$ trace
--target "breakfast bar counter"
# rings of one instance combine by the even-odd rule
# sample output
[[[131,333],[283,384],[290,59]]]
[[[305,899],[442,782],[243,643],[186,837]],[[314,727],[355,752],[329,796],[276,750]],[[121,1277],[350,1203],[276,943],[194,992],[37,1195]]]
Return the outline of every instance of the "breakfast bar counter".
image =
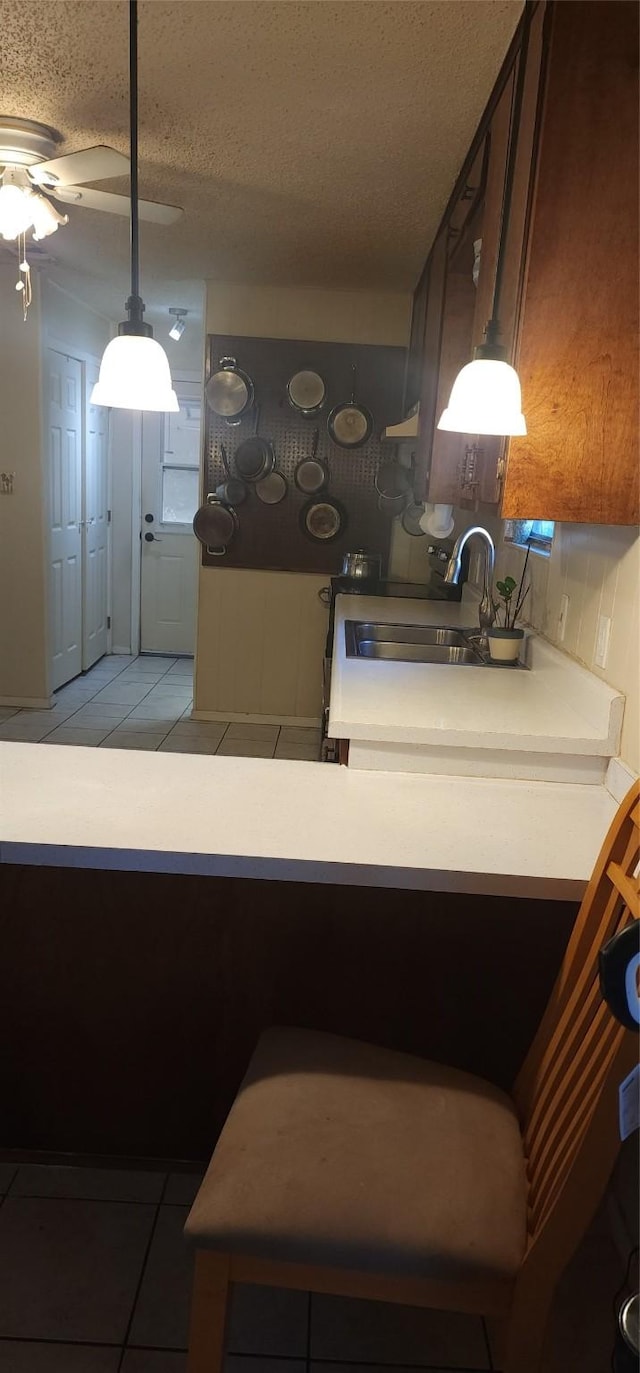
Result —
[[[312,762],[95,749],[2,742],[0,746],[0,859],[2,863],[243,878],[564,900],[580,900],[617,802],[604,786],[416,774],[366,772]]]

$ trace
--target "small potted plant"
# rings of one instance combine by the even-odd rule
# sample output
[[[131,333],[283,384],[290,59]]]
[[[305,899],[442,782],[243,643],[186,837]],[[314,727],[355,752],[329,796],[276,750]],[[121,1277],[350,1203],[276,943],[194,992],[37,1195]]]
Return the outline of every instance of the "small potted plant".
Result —
[[[515,627],[531,584],[524,585],[530,549],[528,549],[519,586],[511,576],[505,577],[504,581],[497,581],[496,585],[501,604],[498,610],[496,622],[487,632],[490,654],[493,661],[513,665],[517,664],[524,635],[524,629]]]

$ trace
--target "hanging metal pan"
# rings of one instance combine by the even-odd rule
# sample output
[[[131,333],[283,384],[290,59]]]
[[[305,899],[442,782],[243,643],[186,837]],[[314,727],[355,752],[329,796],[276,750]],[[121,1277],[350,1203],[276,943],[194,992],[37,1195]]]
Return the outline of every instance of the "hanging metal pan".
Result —
[[[216,488],[216,496],[222,503],[234,507],[240,505],[246,500],[248,493],[248,487],[242,479],[233,474],[224,444],[220,442],[220,450],[227,480]]]
[[[286,496],[288,489],[288,484],[285,477],[281,472],[274,470],[255,484],[256,496],[266,505],[275,505],[280,503]]]
[[[347,521],[346,511],[339,503],[332,499],[319,500],[313,498],[303,506],[300,516],[301,526],[304,534],[314,542],[327,543],[333,542],[344,532]]]
[[[208,552],[223,557],[240,527],[235,509],[220,502],[215,495],[209,494],[205,503],[199,508],[194,517],[193,524],[194,533],[200,542],[206,547]]]
[[[235,453],[234,460],[237,473],[244,482],[255,483],[260,481],[271,473],[275,466],[275,455],[273,447],[270,441],[260,437],[257,432],[259,423],[259,409],[256,409],[254,436],[243,441],[238,447]]]
[[[326,388],[324,380],[317,372],[310,370],[301,370],[292,376],[287,385],[287,394],[290,405],[297,413],[306,418],[313,418],[322,408],[326,399]]]
[[[314,432],[311,453],[309,457],[300,461],[297,465],[294,474],[294,480],[299,489],[307,496],[315,495],[328,486],[330,477],[328,466],[322,459],[318,459],[317,452],[319,437],[319,431],[317,428]]]
[[[340,447],[350,449],[358,448],[368,441],[373,431],[373,417],[365,407],[356,402],[356,369],[355,364],[352,368],[352,393],[350,402],[340,404],[333,409],[328,417],[327,426],[330,438]]]
[[[217,370],[212,373],[207,382],[205,392],[207,403],[214,414],[225,419],[230,425],[236,425],[252,406],[254,397],[254,388],[252,380],[237,365],[236,358],[224,357],[219,360]]]

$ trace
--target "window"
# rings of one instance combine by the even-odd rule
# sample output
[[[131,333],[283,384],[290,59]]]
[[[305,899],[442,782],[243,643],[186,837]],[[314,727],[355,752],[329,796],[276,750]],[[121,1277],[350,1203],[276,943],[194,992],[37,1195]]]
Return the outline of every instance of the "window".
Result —
[[[554,522],[541,520],[513,520],[506,522],[505,537],[506,541],[522,546],[529,547],[535,552],[548,556],[551,551],[554,533]]]
[[[180,411],[165,415],[164,440],[164,450],[162,458],[162,523],[170,525],[190,526],[200,503],[199,492],[199,458],[201,407],[199,399],[179,396]]]

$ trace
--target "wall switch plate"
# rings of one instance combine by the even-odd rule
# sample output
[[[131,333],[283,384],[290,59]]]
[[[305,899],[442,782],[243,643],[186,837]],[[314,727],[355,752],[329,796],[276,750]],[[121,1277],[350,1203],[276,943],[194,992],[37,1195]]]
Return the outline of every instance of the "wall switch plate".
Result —
[[[558,641],[562,642],[565,637],[567,622],[569,607],[569,595],[563,594],[561,598],[557,629],[557,633]]]
[[[604,669],[606,665],[608,653],[611,625],[611,618],[606,616],[599,616],[594,661],[596,666]]]

